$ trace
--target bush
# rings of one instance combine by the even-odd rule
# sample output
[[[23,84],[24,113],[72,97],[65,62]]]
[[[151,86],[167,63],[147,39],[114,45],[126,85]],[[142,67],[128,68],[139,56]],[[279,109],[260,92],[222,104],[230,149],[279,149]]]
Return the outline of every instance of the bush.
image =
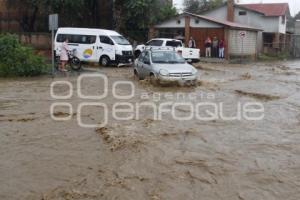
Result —
[[[8,34],[0,35],[0,75],[5,77],[10,76],[35,76],[40,75],[46,72],[46,65],[44,59],[40,56],[34,54],[32,49],[28,47],[21,45],[18,40],[16,36]]]

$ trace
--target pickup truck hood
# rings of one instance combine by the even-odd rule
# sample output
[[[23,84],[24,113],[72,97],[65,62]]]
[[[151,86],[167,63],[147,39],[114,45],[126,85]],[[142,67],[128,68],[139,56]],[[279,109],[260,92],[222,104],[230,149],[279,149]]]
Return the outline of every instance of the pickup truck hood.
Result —
[[[194,67],[189,64],[185,63],[181,64],[159,64],[155,63],[153,64],[155,69],[159,71],[158,72],[162,69],[166,70],[170,73],[191,73],[195,70],[197,70]]]

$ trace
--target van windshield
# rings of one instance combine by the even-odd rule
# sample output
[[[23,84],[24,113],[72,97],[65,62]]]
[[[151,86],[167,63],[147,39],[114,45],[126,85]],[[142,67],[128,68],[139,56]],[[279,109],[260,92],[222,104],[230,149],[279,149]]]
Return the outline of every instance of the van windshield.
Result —
[[[111,37],[117,44],[122,45],[130,45],[130,44],[127,39],[126,39],[122,36],[111,36]]]

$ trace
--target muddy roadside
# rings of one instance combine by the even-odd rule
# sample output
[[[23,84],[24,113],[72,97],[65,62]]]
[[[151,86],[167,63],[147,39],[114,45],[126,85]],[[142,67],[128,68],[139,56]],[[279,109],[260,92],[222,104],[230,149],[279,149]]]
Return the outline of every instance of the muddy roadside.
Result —
[[[179,122],[167,113],[163,116],[163,120],[153,120],[152,108],[143,108],[139,114],[139,119],[123,121],[116,120],[109,114],[109,124],[103,128],[79,128],[77,119],[78,113],[76,109],[82,101],[76,94],[77,76],[58,77],[53,80],[69,80],[74,86],[74,95],[68,100],[54,100],[50,95],[51,78],[24,79],[16,80],[0,79],[0,199],[50,200],[139,199],[159,200],[170,199],[247,200],[268,199],[283,200],[299,200],[300,176],[300,67],[300,61],[280,63],[263,63],[242,65],[200,64],[196,65],[200,73],[199,81],[196,87],[151,86],[147,81],[136,81],[130,68],[101,68],[95,72],[108,75],[109,84],[108,97],[100,101],[111,110],[118,101],[112,94],[112,84],[119,80],[132,82],[135,87],[134,97],[126,101],[132,103],[154,102],[160,104],[170,101],[195,103],[207,101],[224,105],[224,111],[227,116],[235,116],[239,103],[258,102],[264,106],[264,119],[259,121],[217,119],[208,121],[202,121],[195,119]],[[66,102],[72,105],[74,111],[71,115],[66,108],[58,108],[55,112],[55,117],[66,117],[70,115],[71,120],[64,122],[52,121],[49,111],[52,102]],[[101,110],[93,106],[82,113],[82,121],[89,123],[98,123],[102,119]],[[85,83],[85,91],[95,94],[102,82],[91,79]],[[191,112],[186,108],[177,108],[176,113],[183,118]],[[131,94],[127,86],[116,91],[123,95]],[[68,87],[60,87],[55,91],[60,94],[67,94]],[[196,94],[196,98],[191,99],[189,94]]]

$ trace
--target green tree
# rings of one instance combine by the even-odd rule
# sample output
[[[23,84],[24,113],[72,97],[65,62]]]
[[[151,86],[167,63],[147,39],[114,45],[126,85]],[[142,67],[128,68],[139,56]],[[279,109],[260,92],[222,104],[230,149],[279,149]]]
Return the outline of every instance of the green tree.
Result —
[[[26,32],[42,31],[46,31],[48,27],[47,26],[48,15],[52,13],[57,13],[61,16],[59,21],[61,26],[78,26],[95,27],[98,25],[99,13],[99,8],[103,5],[101,0],[9,0],[7,2],[8,6],[17,10],[21,13],[21,18],[20,22],[22,30]]]
[[[185,0],[184,3],[184,11],[196,14],[200,14],[206,11],[212,10],[213,9],[223,4],[223,0]]]
[[[150,26],[155,24],[161,21],[171,17],[177,14],[177,10],[168,3],[164,3],[160,0],[116,0],[115,5],[115,14],[116,28],[123,33],[133,39],[139,41],[145,41],[147,38],[147,34]]]
[[[17,37],[13,35],[0,35],[0,76],[35,76],[40,75],[47,72],[47,66],[44,61],[42,57],[35,55],[32,49],[28,47],[21,45]]]

